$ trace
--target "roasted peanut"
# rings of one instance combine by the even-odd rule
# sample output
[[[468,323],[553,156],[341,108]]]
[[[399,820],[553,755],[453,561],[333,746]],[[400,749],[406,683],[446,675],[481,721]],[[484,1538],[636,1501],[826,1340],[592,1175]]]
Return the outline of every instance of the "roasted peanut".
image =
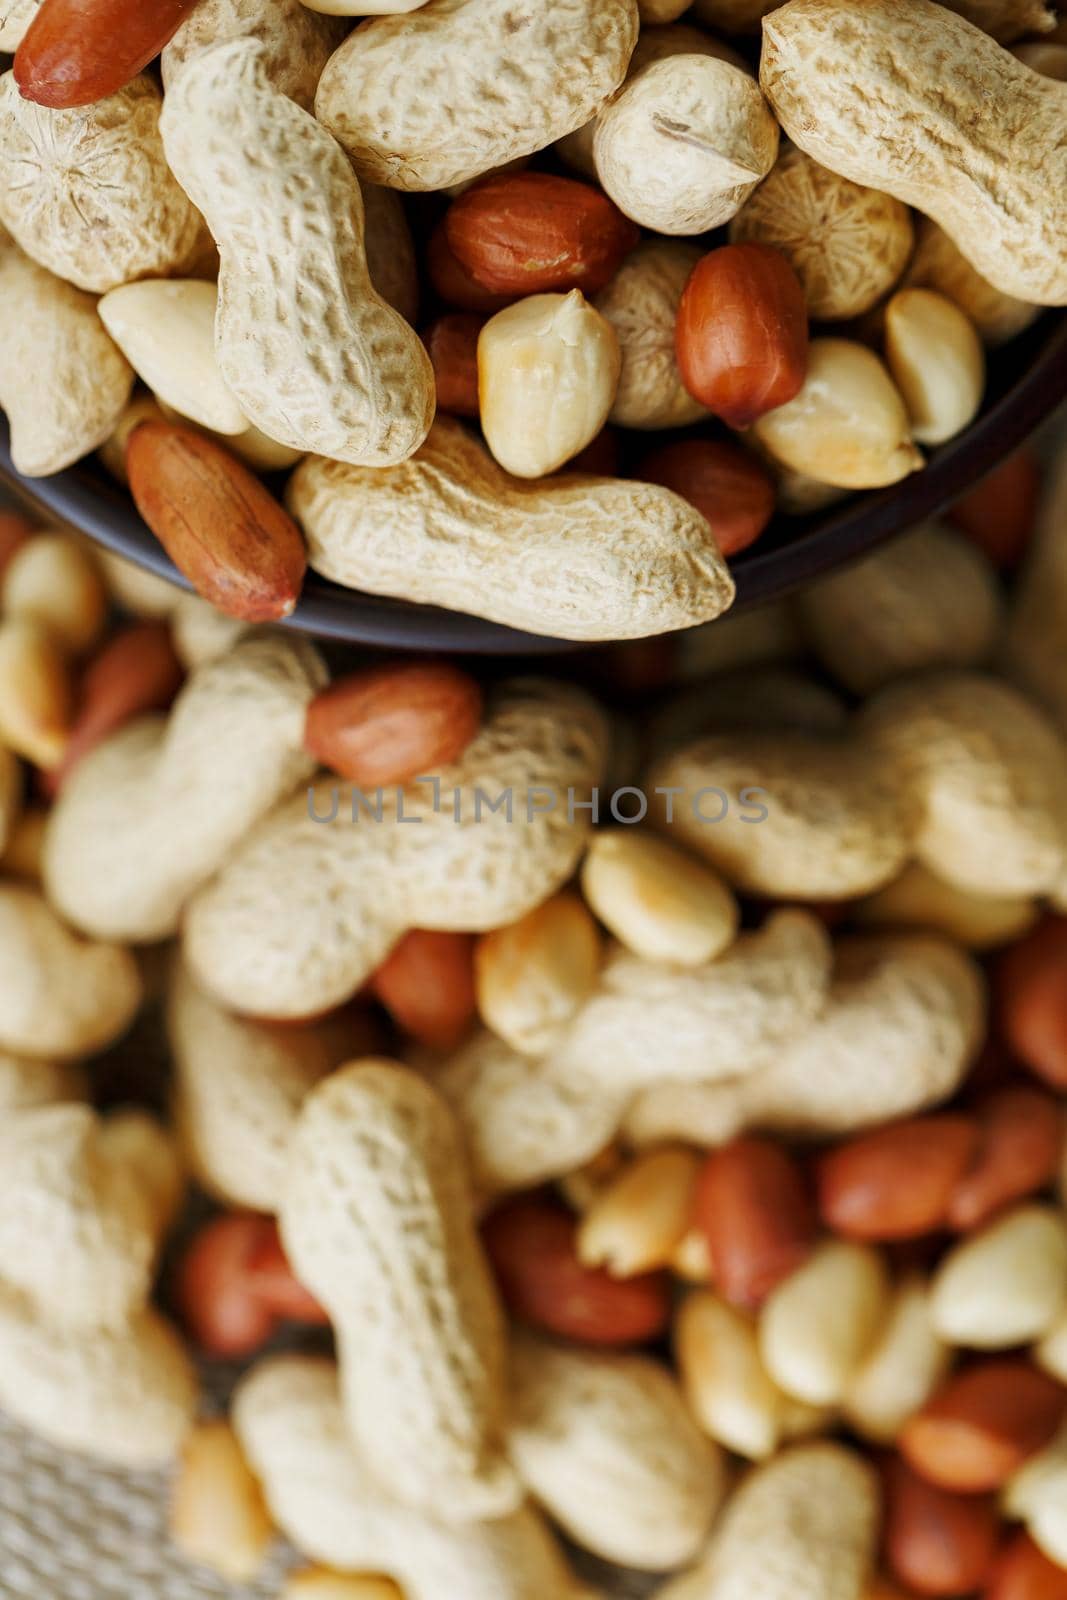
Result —
[[[305,727],[305,747],[317,760],[357,785],[370,789],[407,783],[421,774],[436,774],[442,766],[457,762],[477,732],[482,718],[483,698],[479,686],[471,676],[448,663],[414,663],[371,668],[337,679],[310,702]]]
[[[887,363],[908,407],[913,436],[922,445],[938,445],[955,436],[970,424],[981,405],[985,384],[985,361],[979,337],[964,312],[943,296],[926,289],[910,288],[897,291],[885,309],[885,347]]]
[[[697,1182],[693,1210],[694,1221],[707,1238],[715,1284],[728,1302],[744,1308],[758,1307],[777,1286],[799,1268],[809,1258],[815,1242],[814,1216],[800,1167],[781,1146],[765,1140],[742,1138],[709,1156]]]
[[[594,988],[601,960],[601,945],[593,919],[578,897],[567,892],[550,898],[519,921],[481,936],[475,949],[474,970],[478,1010],[485,1024],[516,1050],[537,1055],[549,1049]]]
[[[649,960],[698,967],[722,954],[738,932],[739,912],[732,893],[719,877],[651,833],[614,829],[599,831],[592,840],[582,868],[582,886],[587,902],[598,917],[629,950]]]
[[[585,1266],[606,1268],[614,1277],[623,1278],[668,1266],[687,1231],[700,1160],[692,1151],[668,1148],[639,1155],[607,1182],[582,1215],[577,1240],[578,1257]]]
[[[232,1583],[251,1583],[260,1569],[275,1532],[258,1485],[243,1456],[230,1425],[221,1421],[199,1423],[186,1438],[172,1495],[168,1527],[171,1538],[186,1559],[205,1566]]]
[[[469,1030],[476,1013],[473,965],[474,939],[468,934],[414,929],[403,937],[369,980],[371,990],[402,1031],[428,1048],[445,1051],[455,1049]]]

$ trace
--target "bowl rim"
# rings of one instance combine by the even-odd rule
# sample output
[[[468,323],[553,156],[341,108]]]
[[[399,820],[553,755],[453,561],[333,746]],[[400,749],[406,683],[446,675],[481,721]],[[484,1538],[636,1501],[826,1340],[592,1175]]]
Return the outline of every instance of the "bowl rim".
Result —
[[[724,616],[774,600],[869,552],[888,539],[939,512],[1016,449],[1067,396],[1067,312],[1049,310],[1004,351],[1030,348],[1034,359],[1006,383],[968,429],[931,453],[925,467],[892,487],[854,495],[835,508],[806,518],[780,518],[778,536],[739,555],[730,565],[738,587],[735,603]],[[468,614],[342,588],[309,571],[302,598],[284,625],[304,633],[368,647],[419,652],[494,655],[541,655],[576,651],[583,643],[527,633]],[[48,477],[29,479],[17,473],[11,460],[7,422],[0,414],[0,480],[38,512],[60,518],[112,552],[189,592],[193,586],[180,574],[137,513],[125,490],[90,459]]]

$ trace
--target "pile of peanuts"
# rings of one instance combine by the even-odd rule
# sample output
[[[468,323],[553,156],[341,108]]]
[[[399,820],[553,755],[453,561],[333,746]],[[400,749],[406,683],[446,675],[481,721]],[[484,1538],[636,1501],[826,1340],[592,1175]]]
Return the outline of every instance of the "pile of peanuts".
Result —
[[[483,682],[448,661],[364,662],[332,675],[318,648],[285,630],[239,624],[64,532],[0,516],[0,1412],[56,1446],[120,1468],[172,1468],[170,1534],[182,1556],[237,1584],[254,1579],[279,1535],[300,1552],[283,1600],[593,1600],[611,1593],[611,1567],[647,1574],[658,1600],[1065,1600],[1067,1573],[1067,472],[1048,485],[1030,453],[1013,458],[952,511],[795,599],[676,639],[577,655],[560,676]],[[170,1076],[167,1121],[105,1093],[107,1050],[154,1004],[163,1008]],[[229,1415],[211,1414],[197,1371],[204,1357],[238,1364]]]
[[[0,83],[0,393],[19,471],[45,476],[98,451],[193,589],[234,620],[265,624],[293,613],[309,566],[345,588],[455,609],[574,642],[644,638],[709,622],[733,603],[731,560],[760,537],[774,514],[818,511],[849,492],[897,484],[972,423],[984,401],[987,353],[1067,299],[1067,33],[1049,0],[788,0],[306,0],[9,0],[0,16],[0,48],[15,55]]]

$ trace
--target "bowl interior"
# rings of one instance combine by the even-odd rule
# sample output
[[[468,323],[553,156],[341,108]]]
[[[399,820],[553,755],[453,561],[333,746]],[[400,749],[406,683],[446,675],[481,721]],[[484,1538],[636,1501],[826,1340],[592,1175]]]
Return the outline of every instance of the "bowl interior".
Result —
[[[1067,395],[1067,313],[1049,311],[1016,340],[990,355],[988,388],[981,415],[963,434],[930,454],[927,467],[888,489],[858,494],[827,511],[803,517],[778,516],[753,548],[739,555],[731,565],[737,582],[737,608],[752,606],[777,597],[874,548],[880,542],[938,512],[1015,449]],[[302,631],[368,646],[410,651],[535,655],[575,649],[574,643],[524,633],[473,616],[347,590],[309,572],[302,599],[288,624]],[[11,463],[6,422],[0,417],[0,473],[19,496],[81,530],[107,548],[183,587],[189,587],[139,516],[127,493],[92,459],[46,479],[21,479]]]

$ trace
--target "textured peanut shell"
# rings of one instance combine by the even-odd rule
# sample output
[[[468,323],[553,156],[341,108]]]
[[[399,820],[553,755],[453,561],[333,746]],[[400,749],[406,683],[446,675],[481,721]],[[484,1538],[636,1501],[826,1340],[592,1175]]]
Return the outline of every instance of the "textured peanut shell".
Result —
[[[114,945],[89,943],[73,934],[38,891],[6,882],[0,885],[0,1028],[0,1050],[35,1058],[66,1059],[98,1053],[127,1029],[139,1006],[143,987],[131,953]]]
[[[1032,324],[1040,313],[1040,308],[1002,292],[987,282],[960,251],[942,228],[928,218],[921,218],[917,230],[915,251],[903,279],[904,285],[929,288],[944,294],[969,316],[985,344],[995,347],[1012,339]]]
[[[1000,652],[1002,668],[1015,683],[1051,714],[1062,734],[1067,737],[1067,650],[1063,649],[1067,633],[1067,454],[1061,454],[1053,466],[1021,572],[1013,591]]]
[[[765,20],[760,82],[785,132],[814,159],[854,181],[884,191],[924,212],[938,222],[980,274],[1004,293],[1045,305],[1067,303],[1067,150],[1061,134],[1067,115],[1067,86],[1039,76],[973,26],[929,0],[913,0],[905,7],[888,0],[867,0],[859,9],[845,0],[792,0]]]
[[[370,183],[362,183],[361,187],[365,214],[365,246],[368,270],[372,284],[382,298],[413,327],[418,317],[420,298],[419,268],[412,234],[401,197],[395,191]]]
[[[0,1052],[0,1111],[3,1115],[58,1103],[84,1100],[87,1090],[85,1075],[78,1066],[66,1063],[56,1063]]]
[[[301,749],[306,706],[325,681],[325,670],[314,646],[294,636],[262,633],[243,636],[227,655],[205,665],[191,675],[168,717],[140,717],[100,745],[79,764],[52,811],[45,846],[44,876],[51,901],[76,927],[129,942],[150,942],[173,935],[188,896],[219,868],[256,821],[311,773],[314,765]]]
[[[183,185],[204,211],[220,253],[216,349],[220,371],[246,414],[268,437],[293,448],[377,468],[402,461],[422,443],[433,417],[435,394],[430,358],[408,323],[380,297],[368,277],[361,190],[342,151],[317,121],[269,83],[265,47],[246,37],[217,45],[188,62],[167,95],[161,126],[168,161]]]
[[[117,93],[87,106],[54,111],[22,98],[11,72],[0,78],[0,219],[30,257],[81,289],[101,293],[139,278],[179,272],[202,241],[203,220],[167,165],[160,134],[161,94],[151,78],[142,74]]]
[[[100,1123],[97,1114],[87,1105],[63,1104],[22,1111],[8,1118],[0,1134],[0,1281],[29,1297],[36,1314],[53,1326],[81,1328],[90,1339],[100,1327],[119,1328],[147,1301],[158,1241],[151,1199],[128,1164],[111,1156],[99,1139]]]
[[[989,895],[1040,894],[1054,886],[1064,868],[1067,845],[1067,745],[1051,721],[1017,690],[987,675],[959,671],[927,674],[890,685],[866,705],[860,723],[868,743],[898,775],[917,816],[913,852],[936,875],[958,888]]]
[[[42,0],[0,0],[0,51],[13,54],[18,48],[26,31],[33,19]]]
[[[527,1489],[576,1543],[604,1559],[645,1571],[665,1571],[696,1558],[704,1544],[725,1489],[724,1461],[718,1449],[698,1430],[674,1377],[648,1357],[560,1347],[529,1335],[517,1337],[512,1346],[512,1418],[508,1436],[512,1457]]]
[[[611,1140],[633,1098],[674,1077],[701,1084],[726,1079],[732,1096],[734,1079],[765,1067],[814,1021],[823,1004],[829,981],[830,947],[820,922],[805,912],[785,911],[774,914],[760,931],[742,935],[722,957],[697,970],[647,963],[618,948],[608,958],[598,987],[553,1054],[539,1061],[520,1055],[491,1035],[480,1035],[458,1052],[435,1078],[455,1108],[463,1129],[477,1187],[482,1193],[529,1187],[570,1172],[594,1156]]]
[[[719,615],[733,601],[734,585],[705,520],[679,496],[653,485],[567,473],[542,482],[526,483],[504,473],[478,441],[453,419],[441,417],[413,460],[384,473],[311,458],[291,477],[286,502],[306,534],[313,569],[346,587],[462,610],[532,632],[576,640],[636,638],[690,626]]]
[[[516,921],[561,887],[575,869],[589,829],[589,811],[568,812],[568,792],[580,804],[602,777],[608,731],[602,713],[581,693],[561,684],[518,679],[498,689],[482,728],[457,764],[439,770],[439,803],[430,784],[382,791],[381,820],[361,807],[352,821],[352,788],[332,784],[339,810],[331,823],[324,779],[313,806],[301,792],[252,830],[216,880],[189,908],[184,927],[186,959],[201,983],[232,1008],[254,1015],[301,1016],[331,1008],[349,998],[411,926],[480,933]],[[508,790],[514,797],[511,821],[504,809],[490,810]],[[554,809],[526,811],[528,794],[537,808],[554,798]]]
[[[83,1329],[55,1326],[37,1318],[25,1297],[0,1286],[0,1408],[60,1448],[132,1468],[158,1468],[170,1462],[194,1416],[198,1396],[197,1379],[177,1333],[153,1309],[139,1313],[128,1323],[113,1329],[98,1329],[89,1337]]]
[[[167,93],[187,61],[218,43],[235,38],[255,38],[262,43],[265,50],[265,70],[270,84],[304,108],[311,110],[322,69],[345,35],[344,20],[323,15],[306,7],[301,0],[199,0],[162,52],[161,63],[164,88]]]
[[[335,1073],[310,1092],[299,1113],[290,1146],[279,1212],[282,1237],[294,1271],[328,1310],[337,1334],[345,1415],[351,1436],[383,1487],[406,1504],[447,1521],[480,1520],[514,1511],[521,1495],[504,1453],[506,1335],[503,1316],[477,1234],[459,1132],[446,1103],[416,1073],[393,1063],[368,1057]]]
[[[708,415],[706,409],[689,394],[682,381],[675,353],[675,328],[682,290],[702,254],[700,247],[675,240],[659,239],[643,242],[627,257],[606,289],[595,300],[596,307],[617,332],[622,360],[621,372],[609,420],[619,426],[636,429],[657,429],[686,426]]]
[[[359,1051],[361,1030],[343,1022],[327,1020],[290,1029],[253,1022],[223,1010],[197,985],[179,961],[174,962],[168,987],[166,1025],[175,1078],[173,1096],[174,1119],[191,1171],[202,1188],[227,1205],[270,1213],[278,1206],[289,1142],[299,1109],[306,1095],[330,1072]]]
[[[730,242],[759,242],[780,250],[793,267],[803,287],[810,316],[820,320],[844,319],[865,313],[893,288],[907,265],[915,241],[909,208],[889,195],[856,184],[812,160],[803,150],[791,146],[781,154],[773,169],[730,223]]]
[[[549,9],[537,0],[434,0],[413,13],[374,19],[357,27],[326,65],[316,97],[316,116],[347,150],[360,178],[407,191],[443,189],[540,150],[589,121],[622,82],[638,35],[637,0],[554,0]]]
[[[907,673],[944,667],[977,665],[991,654],[1002,619],[1001,590],[991,565],[981,549],[950,529],[931,523],[916,528],[857,563],[811,585],[799,597],[799,608],[807,637],[825,668],[847,689],[864,696]]]
[[[5,356],[0,367],[0,406],[7,414],[11,431],[12,460],[18,472],[36,478],[64,469],[102,444],[112,432],[128,400],[133,382],[133,371],[104,328],[92,297],[52,274],[29,258],[0,228],[0,341]]]
[[[880,1512],[878,1485],[873,1468],[853,1451],[831,1442],[796,1446],[754,1470],[737,1489],[719,1523],[711,1550],[700,1569],[661,1590],[657,1600],[860,1600],[875,1554]]]
[[[711,863],[739,888],[777,898],[848,898],[879,886],[900,872],[911,845],[911,817],[906,797],[890,766],[854,737],[834,738],[785,730],[773,733],[758,729],[709,736],[670,754],[655,765],[646,782],[646,790],[677,789],[669,822],[667,797],[658,797],[654,803],[661,827]],[[761,821],[742,820],[759,803],[769,813]],[[728,811],[720,821],[713,820],[723,808],[722,793],[728,797]],[[746,807],[743,802],[746,790],[759,791]],[[710,798],[700,799],[701,791],[717,791]]]
[[[262,1362],[237,1386],[232,1418],[244,1452],[263,1487],[275,1521],[308,1557],[343,1571],[383,1573],[396,1578],[408,1600],[553,1600],[569,1594],[569,1579],[561,1555],[542,1520],[527,1508],[501,1519],[456,1526],[432,1519],[387,1495],[371,1470],[373,1463],[358,1456],[345,1427],[336,1368],[331,1361],[285,1355]]]
[[[775,163],[779,140],[778,126],[749,71],[730,62],[705,55],[675,55],[649,65],[635,77],[599,118],[594,139],[594,159],[600,183],[624,213],[640,224],[667,235],[700,235],[730,220]]]
[[[843,1134],[904,1116],[949,1098],[969,1070],[983,1036],[986,997],[980,971],[970,958],[946,941],[930,937],[849,938],[838,943],[834,978],[825,1012],[758,1071],[722,1084],[667,1083],[647,1091],[632,1105],[624,1131],[640,1145],[678,1138],[718,1146],[749,1126],[813,1138]]]

